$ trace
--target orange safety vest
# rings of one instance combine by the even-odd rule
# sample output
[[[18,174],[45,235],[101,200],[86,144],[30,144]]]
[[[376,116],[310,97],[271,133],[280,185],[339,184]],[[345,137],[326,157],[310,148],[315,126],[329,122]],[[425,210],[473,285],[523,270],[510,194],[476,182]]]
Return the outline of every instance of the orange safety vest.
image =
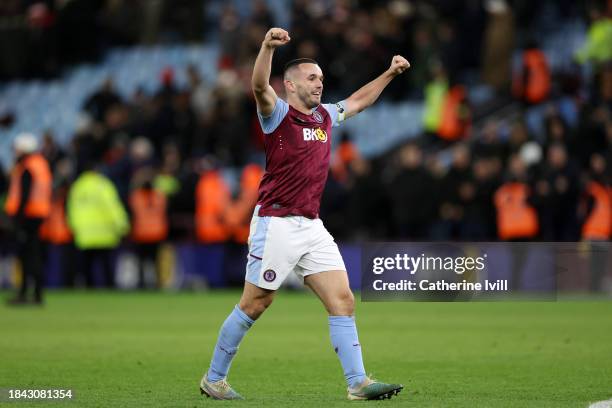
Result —
[[[167,206],[167,201],[164,194],[156,190],[140,188],[133,191],[129,198],[129,203],[132,214],[132,220],[131,239],[137,243],[154,243],[162,241],[168,236],[168,223],[166,214]]]
[[[545,100],[549,95],[551,87],[551,76],[549,66],[545,55],[541,50],[534,49],[523,52],[523,63],[521,75],[516,75],[514,81],[514,94],[532,104],[539,103]],[[526,71],[527,81],[522,77]]]
[[[516,182],[510,182],[501,186],[496,192],[494,197],[494,201],[497,211],[497,219],[498,235],[500,239],[505,240],[520,238],[531,238],[535,237],[539,229],[539,224],[537,214],[535,209],[527,203],[527,199],[529,191],[528,187],[524,183]]]
[[[250,221],[255,206],[257,202],[259,185],[263,176],[264,171],[258,164],[248,164],[243,170],[241,177],[241,190],[237,199],[229,206],[225,215],[227,223],[230,229],[234,240],[239,243],[247,243],[250,230]]]
[[[463,138],[467,133],[471,122],[468,114],[464,110],[464,104],[466,101],[466,91],[464,86],[456,85],[447,92],[443,105],[438,135],[443,139],[449,141],[454,141]]]
[[[32,176],[32,183],[29,197],[24,209],[24,216],[32,218],[46,218],[49,214],[51,210],[52,177],[47,160],[40,154],[36,153],[27,156],[21,161],[17,163],[12,172],[8,196],[5,205],[5,210],[8,215],[15,216],[20,206],[22,194],[21,189],[21,179],[24,171],[27,169]]]
[[[609,240],[612,230],[612,194],[607,188],[596,182],[589,182],[586,192],[594,198],[594,205],[592,210],[582,227],[582,238],[588,240]]]
[[[230,203],[230,194],[229,189],[219,171],[207,171],[202,174],[197,185],[195,198],[196,202],[195,218],[196,230],[196,235],[199,241],[206,243],[218,243],[226,241],[230,235],[230,231],[226,224],[225,217],[225,213]]]
[[[52,199],[50,214],[40,226],[39,234],[40,238],[53,244],[60,245],[68,243],[72,241],[72,233],[67,223],[65,209],[65,196],[62,196]]]

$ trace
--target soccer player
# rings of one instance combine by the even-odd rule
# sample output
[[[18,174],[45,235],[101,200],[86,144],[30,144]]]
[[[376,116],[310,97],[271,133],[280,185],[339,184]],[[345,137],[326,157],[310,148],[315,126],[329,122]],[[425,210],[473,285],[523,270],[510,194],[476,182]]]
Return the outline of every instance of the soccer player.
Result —
[[[348,386],[348,399],[355,400],[390,398],[402,390],[403,385],[378,382],[366,376],[354,318],[354,298],[350,288],[345,266],[336,244],[318,216],[321,197],[328,173],[331,144],[331,129],[374,103],[391,80],[409,68],[410,64],[401,56],[394,56],[388,70],[344,100],[335,104],[321,104],[324,76],[315,60],[299,59],[290,62],[285,66],[284,79],[287,101],[278,98],[269,81],[274,50],[290,41],[288,32],[279,28],[272,28],[266,34],[255,62],[252,83],[260,122],[265,135],[266,170],[259,188],[259,196],[250,227],[249,248],[244,290],[241,299],[222,325],[209,368],[200,382],[201,393],[216,399],[243,399],[226,381],[231,363],[245,334],[272,302],[276,291],[291,272],[296,272],[320,299],[328,312],[331,341],[341,363]]]

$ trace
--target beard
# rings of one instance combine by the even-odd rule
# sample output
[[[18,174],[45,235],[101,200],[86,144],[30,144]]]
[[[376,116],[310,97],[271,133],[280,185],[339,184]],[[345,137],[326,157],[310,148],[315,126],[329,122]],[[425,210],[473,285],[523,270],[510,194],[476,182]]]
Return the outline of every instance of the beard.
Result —
[[[320,103],[320,99],[318,98],[310,92],[303,89],[299,89],[298,92],[299,99],[304,103],[304,105],[310,109],[317,107]]]

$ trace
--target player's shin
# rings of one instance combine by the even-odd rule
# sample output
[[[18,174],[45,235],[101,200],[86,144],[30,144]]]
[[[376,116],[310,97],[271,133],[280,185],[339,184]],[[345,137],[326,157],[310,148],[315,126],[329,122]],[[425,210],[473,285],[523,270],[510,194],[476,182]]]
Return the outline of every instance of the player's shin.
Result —
[[[245,334],[255,321],[248,316],[236,305],[234,309],[226,319],[221,328],[214,350],[212,359],[208,373],[208,381],[215,382],[226,378],[232,361]]]
[[[340,360],[348,386],[354,388],[363,382],[366,378],[365,369],[363,363],[362,355],[356,327],[354,317],[350,316],[329,316],[330,335],[332,344]]]

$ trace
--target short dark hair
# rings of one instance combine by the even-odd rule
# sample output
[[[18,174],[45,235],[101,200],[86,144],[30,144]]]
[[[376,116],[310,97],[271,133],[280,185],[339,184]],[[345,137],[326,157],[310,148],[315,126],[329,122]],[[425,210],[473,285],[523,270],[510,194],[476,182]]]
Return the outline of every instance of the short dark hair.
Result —
[[[291,68],[300,64],[306,63],[310,63],[318,65],[318,64],[315,60],[308,58],[297,58],[286,63],[284,67],[283,74],[284,74]]]

